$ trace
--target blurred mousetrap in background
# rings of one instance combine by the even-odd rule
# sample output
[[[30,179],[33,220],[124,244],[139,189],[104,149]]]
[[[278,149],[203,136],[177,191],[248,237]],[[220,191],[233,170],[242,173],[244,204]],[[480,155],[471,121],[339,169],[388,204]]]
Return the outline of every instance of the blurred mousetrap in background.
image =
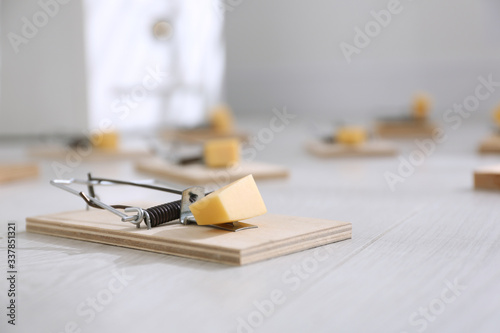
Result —
[[[306,149],[312,154],[319,157],[338,157],[361,156],[391,156],[397,154],[398,150],[392,142],[378,140],[371,138],[368,132],[364,127],[358,126],[340,126],[333,135],[327,136],[323,138],[311,140],[306,145]]]
[[[105,161],[121,159],[136,159],[151,156],[152,153],[146,144],[141,145],[136,142],[131,145],[123,143],[119,134],[115,131],[109,131],[107,132],[100,132],[89,139],[88,137],[77,137],[72,139],[62,140],[57,140],[53,139],[42,145],[38,145],[31,147],[28,151],[29,155],[33,157],[52,159],[64,159],[73,154],[77,154],[81,159],[89,161]]]
[[[174,129],[164,130],[161,135],[162,138],[168,141],[178,141],[192,143],[202,143],[208,140],[217,139],[236,138],[244,142],[248,140],[248,134],[237,129],[235,118],[229,106],[225,105],[219,105],[208,111],[208,120],[205,125],[190,129]]]
[[[136,169],[141,172],[172,181],[187,184],[203,185],[213,183],[226,183],[251,174],[257,179],[286,178],[289,173],[287,168],[283,166],[251,161],[245,161],[242,157],[242,143],[237,138],[228,138],[224,139],[213,139],[197,144],[181,144],[177,143],[169,146],[167,150],[158,152],[159,157],[137,160]],[[189,150],[193,152],[184,153]]]
[[[500,106],[499,104],[495,110],[494,109],[493,115],[494,129],[494,133],[489,136],[483,140],[481,142],[479,146],[479,153],[500,153]]]
[[[475,189],[500,190],[500,165],[491,166],[480,168],[474,171],[474,185]]]
[[[436,127],[429,119],[429,115],[432,101],[428,95],[421,93],[414,96],[411,112],[409,115],[404,115],[392,117],[387,117],[378,119],[375,125],[375,133],[381,137],[429,137],[433,135]]]
[[[0,183],[4,183],[14,181],[33,178],[37,177],[39,173],[39,169],[37,165],[32,163],[0,163]]]

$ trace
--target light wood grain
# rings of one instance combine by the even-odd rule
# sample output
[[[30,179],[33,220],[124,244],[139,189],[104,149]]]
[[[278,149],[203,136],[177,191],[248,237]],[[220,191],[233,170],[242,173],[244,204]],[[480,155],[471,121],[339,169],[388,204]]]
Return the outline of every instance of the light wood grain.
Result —
[[[328,143],[321,140],[311,140],[306,145],[307,151],[316,156],[321,157],[339,157],[362,156],[393,156],[399,152],[393,143],[386,141],[376,141],[378,140],[369,141],[365,143],[357,145],[350,145],[335,143]]]
[[[237,332],[240,320],[247,322],[249,317],[257,323],[252,332],[360,332],[419,333],[466,332],[497,333],[500,326],[500,265],[500,192],[474,190],[473,172],[477,167],[500,164],[497,156],[476,154],[477,138],[481,138],[488,123],[478,123],[470,116],[456,131],[449,128],[447,142],[439,145],[432,155],[391,192],[384,178],[384,172],[398,172],[399,160],[390,158],[320,159],[311,157],[303,148],[304,141],[312,135],[304,132],[308,119],[277,134],[274,141],[258,154],[259,159],[283,163],[290,167],[292,176],[286,181],[260,182],[259,189],[270,211],[285,215],[304,216],[352,222],[354,238],[244,266],[231,266],[205,261],[53,236],[24,232],[26,216],[44,215],[63,210],[76,210],[84,208],[81,199],[49,186],[48,181],[54,177],[49,161],[41,161],[39,181],[3,184],[0,190],[0,209],[2,217],[0,236],[0,257],[7,258],[7,221],[18,221],[18,288],[19,322],[14,329],[0,320],[0,332],[64,332],[66,323],[75,322],[83,332]],[[142,179],[129,164],[112,160],[108,163],[87,163],[77,169],[71,176],[83,177],[86,172],[121,179]],[[425,329],[410,323],[410,317],[420,309],[437,306],[447,282],[456,280],[466,289],[438,314],[425,321]],[[101,198],[110,203],[125,203],[128,199],[162,202],[165,196],[154,191],[139,192],[123,187],[105,187],[97,189]],[[77,314],[77,309],[88,300],[103,296],[115,278],[114,272],[123,272],[133,278],[90,318]],[[268,305],[271,293],[282,292],[284,300],[264,315],[256,305]],[[268,119],[253,117],[245,122],[255,134]],[[412,146],[404,153],[406,157],[416,147]]]
[[[480,142],[479,148],[479,152],[482,153],[491,153],[495,154],[500,153],[500,135],[491,135]]]
[[[128,223],[124,223],[106,211],[92,210],[84,210],[27,218],[27,230],[33,232],[137,249],[198,259],[233,265],[243,265],[351,238],[352,228],[350,223],[308,218],[293,217],[269,214],[246,220],[244,222],[259,226],[258,228],[232,232],[225,231],[205,226],[175,224],[166,226],[160,226],[148,230],[144,227],[139,229]]]
[[[0,165],[0,183],[33,178],[37,176],[39,172],[37,164],[8,164],[6,165]]]
[[[433,124],[427,121],[413,121],[415,122],[406,121],[396,122],[398,121],[390,122],[380,122],[375,123],[375,133],[379,136],[385,138],[397,138],[420,137],[431,137],[437,127]]]
[[[257,179],[262,179],[283,178],[288,177],[288,169],[282,166],[268,164],[255,162],[243,162],[231,168],[210,168],[202,164],[179,165],[173,164],[159,158],[154,158],[150,159],[146,159],[136,162],[136,170],[158,177],[186,184],[197,185],[204,185],[214,183],[225,183],[230,182],[251,174]]]
[[[474,185],[476,189],[485,189],[500,190],[500,165],[491,166],[479,169],[474,172]]]

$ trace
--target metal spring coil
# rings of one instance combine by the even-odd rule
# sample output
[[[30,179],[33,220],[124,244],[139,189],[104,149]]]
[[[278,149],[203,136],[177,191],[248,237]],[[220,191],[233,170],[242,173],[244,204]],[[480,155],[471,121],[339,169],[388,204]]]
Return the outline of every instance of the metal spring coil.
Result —
[[[157,226],[180,218],[181,206],[181,200],[176,201],[151,207],[145,210],[149,215],[150,219],[150,223],[152,228]],[[190,197],[190,202],[192,203],[196,201],[196,196]],[[209,195],[213,191],[205,193],[205,195]]]
[[[145,210],[149,215],[150,219],[151,227],[155,227],[161,224],[179,219],[180,215],[181,204],[181,200],[168,203],[159,205],[149,208]]]
[[[168,203],[159,205],[145,209],[145,211],[149,214],[151,227],[155,227],[161,224],[176,220],[180,218],[181,206],[181,200]],[[196,197],[191,197],[190,202],[192,203],[196,201]]]

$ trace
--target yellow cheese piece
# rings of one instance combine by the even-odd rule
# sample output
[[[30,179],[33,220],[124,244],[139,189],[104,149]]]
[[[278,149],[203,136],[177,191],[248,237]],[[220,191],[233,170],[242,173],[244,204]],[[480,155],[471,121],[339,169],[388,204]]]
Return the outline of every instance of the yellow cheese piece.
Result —
[[[109,132],[105,132],[101,133],[101,136],[94,138],[91,140],[94,147],[105,150],[117,150],[119,145],[119,134],[115,131],[111,131]]]
[[[493,113],[493,117],[495,122],[497,125],[498,126],[500,126],[500,104]]]
[[[234,132],[235,125],[234,124],[234,118],[232,113],[229,107],[224,105],[220,105],[212,110],[210,117],[210,123],[213,130],[218,133],[226,134]]]
[[[238,180],[215,191],[189,206],[192,213],[195,218],[198,225],[218,224],[238,221],[265,214],[267,210],[256,184],[252,175],[249,175]]]
[[[414,97],[413,104],[413,116],[418,119],[421,119],[426,118],[430,110],[432,102],[431,103],[431,98],[427,95],[423,93],[419,93]]]
[[[362,127],[356,126],[346,126],[338,129],[337,131],[336,138],[337,142],[344,144],[360,144],[365,142],[367,138],[367,134],[366,130]]]
[[[240,143],[238,139],[219,139],[215,140],[211,140],[206,142],[204,146],[204,158],[205,164],[209,167],[215,168],[222,167],[229,167],[239,162],[240,158]]]

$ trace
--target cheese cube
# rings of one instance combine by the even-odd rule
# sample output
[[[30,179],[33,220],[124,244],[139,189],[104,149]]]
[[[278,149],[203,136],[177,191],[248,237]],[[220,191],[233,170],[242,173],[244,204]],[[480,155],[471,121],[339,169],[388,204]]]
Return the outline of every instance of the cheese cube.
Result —
[[[427,95],[422,93],[415,95],[413,102],[413,116],[418,119],[422,119],[426,118],[430,110],[431,104],[431,98]]]
[[[344,144],[360,144],[365,142],[367,138],[367,134],[366,130],[362,127],[356,126],[344,126],[337,130],[336,138],[337,142]]]
[[[495,122],[497,126],[500,126],[500,104],[495,110],[493,114],[493,117]]]
[[[111,132],[104,132],[99,135],[91,139],[92,145],[96,148],[106,150],[117,150],[119,145],[119,137],[118,133],[114,131],[109,131]]]
[[[204,159],[206,166],[213,168],[225,167],[229,167],[239,162],[240,158],[240,143],[238,139],[217,139],[215,140],[211,140],[206,142],[204,146]]]
[[[249,175],[215,191],[189,206],[192,213],[195,218],[198,225],[218,224],[243,220],[264,214],[268,212],[252,175]]]
[[[234,118],[232,113],[229,107],[224,105],[220,105],[212,110],[210,117],[210,123],[213,130],[218,133],[225,134],[234,132]]]

